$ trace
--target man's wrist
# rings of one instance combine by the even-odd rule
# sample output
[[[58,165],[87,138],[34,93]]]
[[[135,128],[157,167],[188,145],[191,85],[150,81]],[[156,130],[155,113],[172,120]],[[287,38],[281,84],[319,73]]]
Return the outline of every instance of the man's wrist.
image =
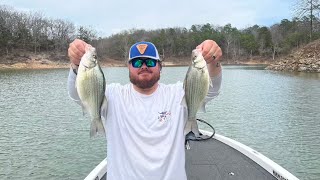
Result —
[[[214,77],[218,75],[220,72],[221,74],[221,64],[219,60],[216,60],[212,61],[208,64],[207,65],[209,71],[210,77]]]

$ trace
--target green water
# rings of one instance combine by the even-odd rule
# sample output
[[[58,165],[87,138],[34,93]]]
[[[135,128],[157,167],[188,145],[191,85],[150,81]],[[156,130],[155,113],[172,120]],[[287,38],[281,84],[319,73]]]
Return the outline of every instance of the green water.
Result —
[[[57,70],[38,70],[0,71],[0,179],[83,179],[106,155],[106,143],[103,137],[93,139],[89,139],[89,117],[83,117],[81,108],[68,98],[67,87],[68,69],[59,69]],[[200,117],[210,122],[216,129],[217,133],[234,139],[255,149],[282,166],[301,179],[320,179],[320,74],[296,73],[284,73],[268,71],[259,66],[225,66],[223,72],[223,83],[221,95],[207,106],[207,113],[200,113]],[[163,67],[161,82],[172,83],[183,80],[187,67],[177,67],[173,68]],[[126,68],[105,68],[104,70],[108,82],[119,82],[123,84],[128,82],[128,73]],[[207,129],[204,125],[200,127]]]

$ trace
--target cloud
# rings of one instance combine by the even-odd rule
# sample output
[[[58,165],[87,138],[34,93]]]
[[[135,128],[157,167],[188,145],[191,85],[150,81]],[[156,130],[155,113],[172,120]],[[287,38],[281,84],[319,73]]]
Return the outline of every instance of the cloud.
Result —
[[[184,27],[189,28],[194,24],[201,24],[208,23],[223,26],[229,23],[238,28],[242,28],[255,24],[268,26],[281,21],[282,19],[291,17],[290,12],[291,0],[285,0],[280,1],[276,0],[261,0],[263,1],[247,0],[242,1],[228,0],[221,1],[213,0],[191,1],[175,0],[177,1],[165,0],[160,1],[142,0],[129,1],[121,0],[108,1],[102,0],[45,0],[31,0],[27,1],[23,0],[5,0],[4,3],[12,6],[17,9],[30,10],[43,12],[48,17],[68,20],[78,25],[82,25],[91,26],[100,30],[105,31],[104,35],[109,35],[126,29],[139,28],[151,29],[171,27]]]

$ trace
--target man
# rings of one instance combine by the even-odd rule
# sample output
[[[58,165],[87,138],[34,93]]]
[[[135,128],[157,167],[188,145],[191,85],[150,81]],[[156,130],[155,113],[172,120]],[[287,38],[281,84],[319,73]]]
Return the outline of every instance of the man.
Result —
[[[108,106],[101,108],[101,115],[106,130],[108,159],[107,174],[107,180],[186,180],[185,163],[185,144],[184,127],[187,117],[187,108],[181,105],[184,94],[183,84],[179,82],[175,84],[166,85],[159,82],[162,65],[158,52],[154,44],[147,42],[139,42],[131,46],[129,56],[128,64],[130,83],[125,85],[115,84],[117,83],[107,85],[105,94],[108,100]],[[213,40],[206,40],[195,48],[202,50],[213,85],[210,89],[206,99],[206,102],[218,95],[221,83],[221,67],[219,61],[222,55],[221,49]],[[68,81],[69,94],[72,99],[79,100],[74,84],[76,76],[73,70],[77,68],[81,58],[83,56],[86,43],[78,39],[70,44],[68,51],[72,68],[70,71]]]

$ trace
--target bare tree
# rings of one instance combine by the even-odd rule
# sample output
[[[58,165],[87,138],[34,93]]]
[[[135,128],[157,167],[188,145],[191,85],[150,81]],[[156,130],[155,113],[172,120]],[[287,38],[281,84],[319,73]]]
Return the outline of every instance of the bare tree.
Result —
[[[120,34],[122,38],[120,40],[120,49],[122,53],[122,56],[126,62],[127,58],[128,60],[129,49],[131,44],[130,41],[130,35],[128,31],[124,31]]]
[[[314,20],[316,16],[315,15],[320,12],[320,1],[318,0],[297,0],[297,1],[296,5],[294,9],[294,13],[296,14],[298,18],[303,18],[301,17],[306,16],[309,18],[310,22],[310,41],[312,41],[313,29],[313,20]]]
[[[279,53],[280,49],[281,51],[280,44],[283,40],[283,38],[281,32],[280,25],[278,24],[274,24],[276,25],[271,26],[270,30],[272,39],[272,51],[273,49],[272,56],[273,60],[275,60],[275,57],[276,53]]]
[[[31,32],[33,39],[34,53],[36,54],[38,49],[40,52],[40,46],[41,32],[45,22],[44,15],[42,13],[38,12],[39,13],[30,13],[30,26]]]
[[[92,44],[92,41],[96,39],[97,38],[96,31],[91,27],[80,26],[78,29],[78,33],[77,38],[81,39],[86,42]]]
[[[11,24],[10,26],[11,19],[12,9],[6,6],[2,6],[1,4],[0,9],[0,48],[4,47],[7,56],[9,55],[9,51],[10,45],[12,41]]]
[[[234,28],[230,25],[232,24],[228,24],[223,27],[222,33],[224,37],[226,45],[225,44],[226,54],[227,59],[231,58],[230,57],[230,52],[234,54],[233,55],[237,52],[234,51],[234,43],[236,40],[235,36],[236,28]]]
[[[74,40],[75,29],[74,25],[68,21],[60,20],[62,19],[58,19],[53,21],[53,40],[56,52],[57,51],[61,51],[65,49],[67,49],[68,43],[70,43],[73,38]]]

